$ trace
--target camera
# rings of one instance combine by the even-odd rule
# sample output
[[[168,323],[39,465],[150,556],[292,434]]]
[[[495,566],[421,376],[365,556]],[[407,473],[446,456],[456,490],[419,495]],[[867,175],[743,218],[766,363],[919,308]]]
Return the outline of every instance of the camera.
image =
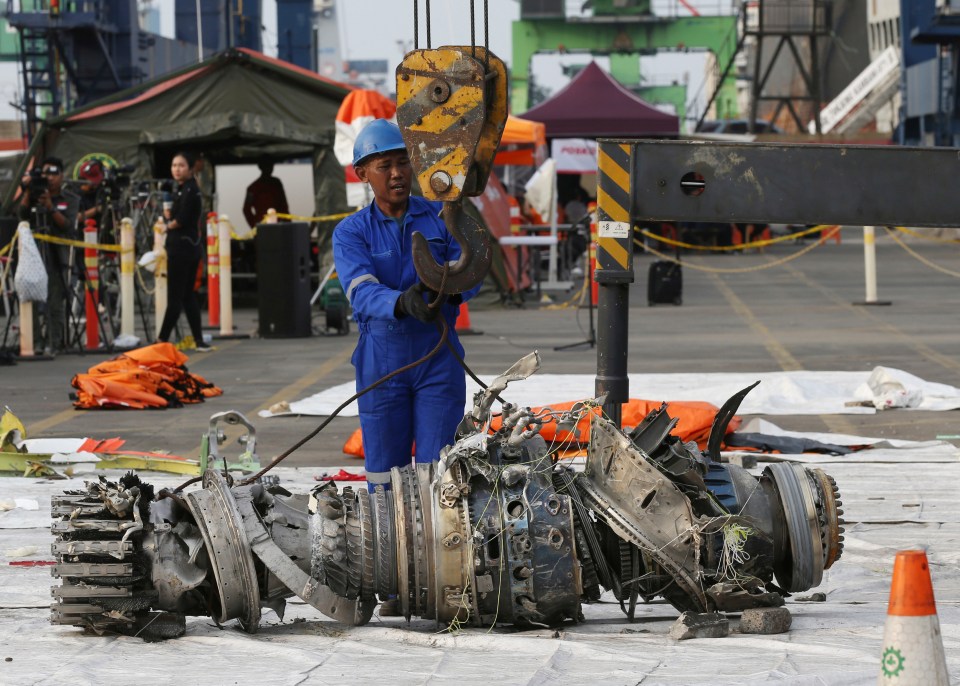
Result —
[[[40,169],[33,169],[28,172],[29,178],[29,182],[21,184],[24,190],[30,193],[30,200],[35,203],[41,194],[48,189],[48,181]]]
[[[114,197],[119,195],[122,190],[130,185],[131,181],[131,173],[137,168],[133,165],[125,165],[120,167],[108,167],[104,168],[103,188],[107,197]]]

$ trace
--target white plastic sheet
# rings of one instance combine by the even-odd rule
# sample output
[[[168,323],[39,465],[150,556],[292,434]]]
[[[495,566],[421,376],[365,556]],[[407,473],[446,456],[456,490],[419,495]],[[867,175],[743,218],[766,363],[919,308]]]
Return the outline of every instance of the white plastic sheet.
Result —
[[[0,683],[9,684],[200,683],[213,685],[255,682],[262,685],[391,683],[400,686],[429,683],[522,685],[642,684],[703,685],[765,684],[846,686],[876,684],[893,559],[898,549],[924,546],[929,557],[948,667],[955,680],[960,668],[960,510],[955,501],[955,484],[960,483],[960,464],[875,465],[850,464],[837,457],[824,468],[838,480],[848,521],[844,554],[816,590],[826,593],[826,603],[787,601],[794,623],[789,633],[775,636],[740,635],[733,615],[730,637],[673,642],[667,634],[678,613],[663,602],[640,606],[635,623],[628,623],[609,595],[601,603],[583,606],[585,621],[556,630],[468,629],[453,633],[428,621],[375,617],[367,627],[344,628],[300,602],[290,603],[284,622],[267,610],[259,634],[247,635],[231,624],[221,630],[206,618],[189,619],[185,638],[149,645],[136,638],[87,635],[77,628],[49,625],[50,567],[10,566],[10,559],[0,557],[0,653],[13,661],[0,663]],[[0,516],[0,532],[6,548],[36,546],[37,556],[17,560],[50,560],[48,524]],[[36,499],[48,516],[50,495],[82,486],[81,480],[0,479],[0,496]],[[303,493],[313,486],[313,470],[276,469],[285,488]],[[149,474],[145,478],[159,488],[177,483],[177,477]]]
[[[944,384],[928,382],[901,370],[879,367],[872,372],[796,371],[745,373],[630,374],[630,395],[635,398],[669,401],[707,401],[719,407],[731,396],[758,380],[760,384],[747,395],[737,414],[794,415],[844,414],[874,414],[877,406],[886,405],[880,398],[890,387],[878,387],[880,397],[869,388],[871,374],[895,384],[920,400],[907,409],[947,410],[960,408],[960,389]],[[505,394],[506,399],[518,405],[539,406],[592,397],[596,376],[584,374],[535,374],[522,383],[511,385]],[[260,417],[284,415],[328,415],[356,390],[354,382],[348,382],[289,403],[289,412],[260,411]],[[468,379],[465,408],[471,404],[477,385]],[[355,401],[341,412],[339,416],[357,416],[358,410]],[[493,377],[480,377],[488,384]]]

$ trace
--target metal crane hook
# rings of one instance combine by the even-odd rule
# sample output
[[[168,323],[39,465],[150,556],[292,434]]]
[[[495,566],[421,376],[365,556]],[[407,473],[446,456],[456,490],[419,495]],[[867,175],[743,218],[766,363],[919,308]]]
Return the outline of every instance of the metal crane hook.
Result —
[[[432,290],[439,292],[442,285],[444,293],[449,294],[461,293],[475,286],[484,278],[490,267],[492,259],[492,244],[489,234],[477,220],[463,211],[462,200],[444,203],[442,213],[444,222],[448,230],[460,246],[461,254],[458,260],[449,267],[445,282],[443,281],[444,267],[436,262],[430,250],[426,239],[420,232],[415,232],[412,237],[412,249],[414,266],[422,282]]]

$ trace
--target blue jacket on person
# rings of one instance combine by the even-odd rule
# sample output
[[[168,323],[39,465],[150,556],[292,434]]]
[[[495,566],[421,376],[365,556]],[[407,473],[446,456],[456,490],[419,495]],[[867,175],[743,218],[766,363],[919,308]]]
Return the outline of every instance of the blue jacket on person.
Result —
[[[425,323],[410,317],[395,318],[396,303],[401,294],[419,280],[412,260],[412,234],[419,231],[425,237],[438,264],[458,260],[461,250],[439,216],[441,204],[411,195],[405,215],[400,221],[384,214],[374,202],[340,222],[333,233],[334,258],[338,276],[352,307],[361,334],[352,358],[356,371],[356,385],[358,392],[384,376],[425,356],[439,343],[440,331],[436,323]],[[441,448],[453,443],[455,430],[463,416],[466,393],[464,369],[445,345],[428,361],[389,380],[358,399],[368,484],[388,484],[390,468],[409,464],[414,443],[417,462],[437,461]],[[462,358],[464,351],[454,328],[460,306],[446,301],[441,310],[449,328],[449,340]],[[461,295],[464,302],[479,291],[480,284]]]

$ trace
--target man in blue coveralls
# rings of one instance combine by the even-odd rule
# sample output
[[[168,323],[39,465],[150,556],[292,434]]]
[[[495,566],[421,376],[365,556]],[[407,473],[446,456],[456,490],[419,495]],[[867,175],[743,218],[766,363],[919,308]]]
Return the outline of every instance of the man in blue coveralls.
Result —
[[[413,170],[398,126],[384,120],[374,120],[360,132],[354,146],[353,165],[360,180],[370,185],[375,197],[373,203],[340,222],[333,234],[335,266],[359,326],[360,336],[352,361],[356,370],[356,386],[359,391],[386,375],[427,355],[438,343],[441,333],[437,320],[442,316],[449,327],[449,341],[462,358],[464,352],[454,329],[460,303],[477,293],[480,284],[465,293],[449,296],[438,308],[428,306],[437,296],[420,282],[412,260],[411,238],[414,230],[424,235],[438,264],[456,261],[462,252],[439,216],[441,204],[410,195]],[[442,347],[430,360],[393,378],[358,399],[367,480],[371,489],[379,483],[389,487],[390,469],[410,464],[414,445],[416,463],[436,461],[442,448],[453,443],[456,428],[463,416],[466,392],[464,370],[447,347]]]

